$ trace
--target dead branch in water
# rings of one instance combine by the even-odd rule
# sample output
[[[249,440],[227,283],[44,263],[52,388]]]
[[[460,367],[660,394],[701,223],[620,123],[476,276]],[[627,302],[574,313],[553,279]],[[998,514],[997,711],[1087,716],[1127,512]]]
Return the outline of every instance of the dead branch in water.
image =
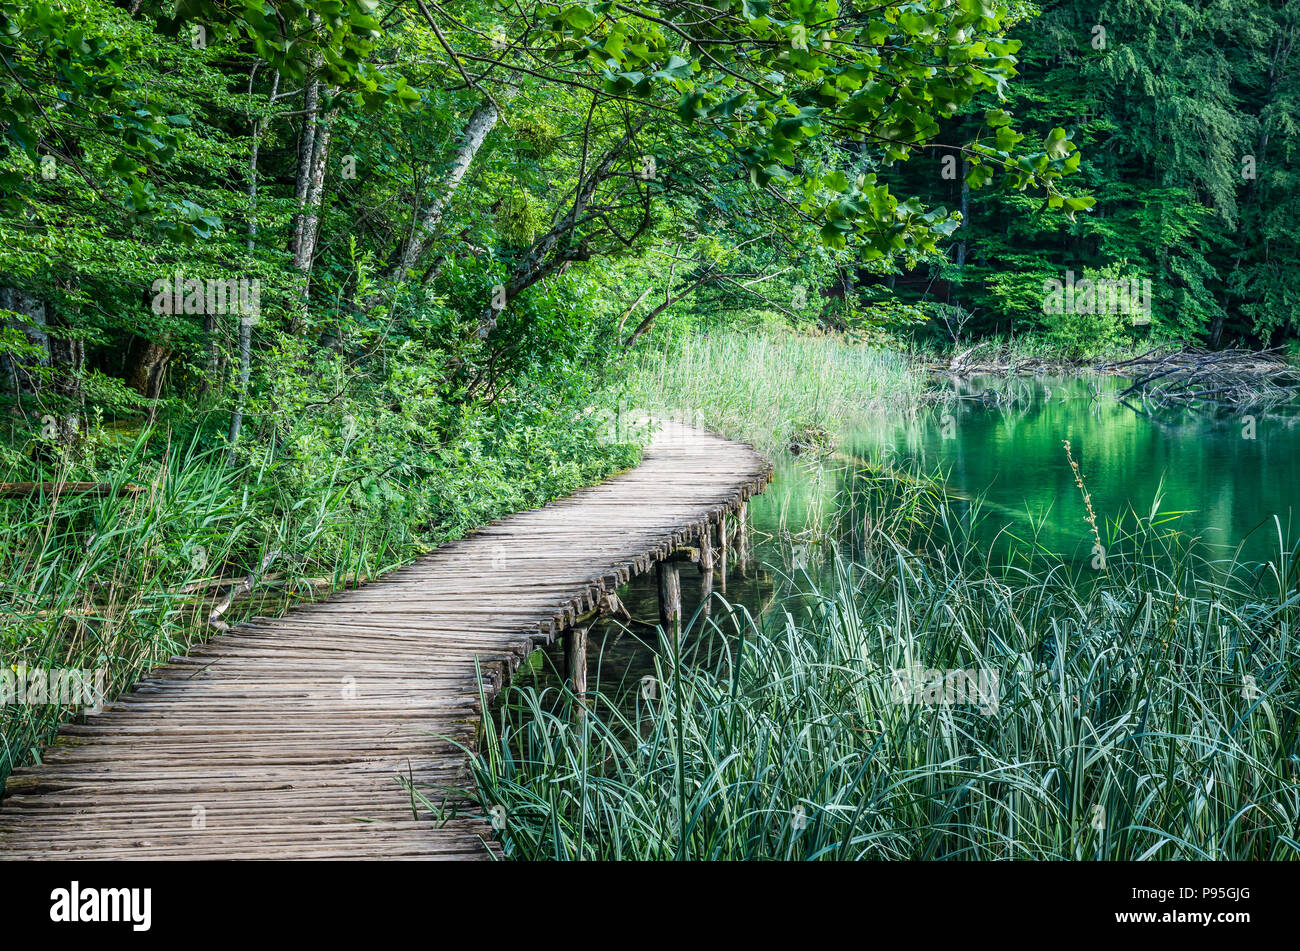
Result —
[[[210,614],[207,621],[210,626],[220,631],[229,631],[229,625],[221,619],[237,599],[251,592],[259,577],[279,555],[280,551],[276,550],[268,553],[263,559],[258,569],[250,574],[241,582],[230,589],[225,598]]]
[[[1119,394],[1120,399],[1135,397],[1157,406],[1205,404],[1231,408],[1273,404],[1292,399],[1300,382],[1300,370],[1284,356],[1281,347],[1260,351],[1237,349],[1211,351],[1189,347],[1156,347],[1128,359],[1089,363],[1084,361],[1047,357],[1016,358],[1008,349],[981,358],[975,354],[988,345],[984,344],[961,351],[945,365],[929,365],[931,372],[956,378],[977,375],[1013,376],[1067,374],[1089,371],[1097,374],[1134,376],[1133,382]],[[964,398],[983,399],[986,394]]]
[[[1140,396],[1144,402],[1159,406],[1184,405],[1202,402],[1230,408],[1274,404],[1292,398],[1300,376],[1279,350],[1253,351],[1240,349],[1209,351],[1188,348],[1131,362],[1123,367],[1128,372],[1140,366],[1143,372],[1119,395],[1121,399],[1134,395]]]

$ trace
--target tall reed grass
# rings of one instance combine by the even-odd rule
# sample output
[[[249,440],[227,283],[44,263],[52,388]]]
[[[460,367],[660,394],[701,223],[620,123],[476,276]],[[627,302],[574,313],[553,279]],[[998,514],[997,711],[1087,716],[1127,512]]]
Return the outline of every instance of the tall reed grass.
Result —
[[[760,618],[718,599],[711,618],[692,618],[680,649],[661,635],[652,681],[598,685],[586,709],[564,688],[508,687],[471,760],[477,802],[503,819],[498,835],[506,857],[532,859],[1300,859],[1300,644],[1296,628],[1300,589],[1300,550],[1281,543],[1268,565],[1225,567],[1202,559],[1194,543],[1161,527],[1159,512],[1135,520],[1111,543],[1106,572],[1090,572],[1041,553],[1011,566],[991,566],[965,523],[939,504],[927,529],[918,532],[915,507],[906,522],[877,521],[874,546],[855,563],[830,555],[829,571],[792,572],[778,609]],[[898,671],[988,671],[997,683],[995,702],[901,692]]]
[[[644,351],[630,371],[628,397],[639,409],[696,422],[729,437],[747,441],[771,453],[795,445],[804,449],[826,449],[856,416],[915,399],[923,389],[923,379],[909,371],[904,354],[834,338],[791,334],[722,332],[687,336],[669,349]]]

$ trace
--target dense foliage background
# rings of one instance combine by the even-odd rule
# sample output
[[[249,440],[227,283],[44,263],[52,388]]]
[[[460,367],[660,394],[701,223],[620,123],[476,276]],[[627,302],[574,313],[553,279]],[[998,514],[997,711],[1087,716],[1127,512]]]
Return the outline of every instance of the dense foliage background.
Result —
[[[1235,342],[1266,346],[1296,337],[1300,312],[1291,289],[1300,276],[1300,153],[1300,50],[1300,5],[1284,0],[1191,3],[1139,0],[1100,3],[1064,0],[1041,4],[1041,14],[1020,24],[1010,34],[1023,42],[1008,108],[1031,126],[1064,125],[1081,148],[1080,178],[1098,204],[1072,222],[1033,214],[1036,202],[1023,196],[971,191],[958,176],[944,176],[942,149],[912,165],[898,178],[922,197],[958,204],[965,222],[946,256],[885,280],[906,298],[939,302],[943,335],[973,338],[992,333],[1039,336],[1069,350],[1101,347],[1149,338],[1185,340],[1219,346]],[[1130,321],[1042,313],[1043,280],[1063,279],[1068,268],[1078,276],[1130,276],[1152,280],[1151,323],[1135,327]],[[974,120],[961,116],[944,135],[960,139]]]
[[[233,457],[312,462],[324,450],[369,454],[376,474],[419,475],[445,448],[481,438],[504,413],[543,426],[557,406],[589,408],[613,356],[651,331],[660,315],[692,311],[743,322],[755,307],[797,324],[821,320],[838,273],[918,263],[959,226],[945,205],[899,198],[881,176],[889,167],[923,153],[941,132],[938,120],[979,106],[987,124],[964,131],[963,154],[971,174],[1074,212],[1092,203],[1056,187],[1080,160],[1064,131],[1045,128],[1022,147],[997,104],[1014,72],[1019,43],[1003,36],[1030,8],[963,1],[841,8],[835,0],[719,3],[705,16],[689,4],[455,4],[369,0],[120,0],[0,4],[3,239],[4,359],[11,407],[10,465],[71,455],[89,466],[104,449],[103,420],[159,419],[227,441]],[[246,291],[256,286],[256,314],[213,301],[212,284]],[[836,304],[844,320],[858,311],[855,298]],[[27,441],[44,437],[60,452],[40,452]]]

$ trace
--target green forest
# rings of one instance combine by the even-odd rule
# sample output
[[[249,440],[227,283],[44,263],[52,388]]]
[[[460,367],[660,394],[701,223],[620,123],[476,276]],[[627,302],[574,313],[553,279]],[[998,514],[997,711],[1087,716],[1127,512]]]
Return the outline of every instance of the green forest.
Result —
[[[1160,340],[1268,346],[1295,337],[1296,116],[1295,7],[1284,3],[896,4],[859,12],[834,4],[721,4],[696,28],[676,6],[353,3],[155,2],[6,4],[3,13],[3,288],[7,466],[52,466],[69,453],[86,466],[142,419],[227,451],[230,462],[273,459],[311,471],[321,456],[354,460],[373,499],[392,481],[452,465],[485,446],[504,463],[512,433],[534,430],[552,447],[556,407],[587,405],[617,383],[629,350],[667,345],[676,333],[758,325],[934,343],[1004,334],[1078,354]],[[1148,314],[1046,314],[1042,287],[1066,274],[1150,283]],[[444,499],[414,521],[444,523],[471,498]],[[576,441],[556,456],[581,468]]]
[[[1294,568],[1244,609],[1241,590],[1215,589],[1213,611],[1186,611],[1184,580],[1207,577],[1149,515],[1109,535],[1063,433],[1048,440],[1083,550],[1115,552],[1102,587],[1082,594],[1029,554],[1014,598],[985,569],[970,537],[955,538],[937,487],[848,452],[850,421],[867,412],[918,413],[936,398],[927,370],[976,351],[1050,362],[1071,372],[1160,352],[1259,354],[1290,367],[1300,324],[1300,4],[1286,0],[922,0],[865,4],[855,0],[0,0],[0,646],[6,663],[106,669],[109,694],[238,622],[366,583],[498,518],[534,508],[637,466],[654,430],[641,414],[686,419],[785,460],[835,457],[870,474],[844,505],[908,556],[939,560],[860,601],[872,570],[844,565],[822,579],[842,618],[906,600],[929,618],[960,588],[952,650],[1040,652],[1071,625],[1184,645],[1112,673],[1207,684],[1197,726],[1180,706],[1168,729],[1200,730],[1235,701],[1222,669],[1193,650],[1210,626],[1292,630]],[[1295,636],[1240,649],[1275,675],[1275,729],[1246,741],[1203,816],[1177,791],[1134,819],[1141,781],[1102,783],[1132,825],[1127,838],[1092,842],[1087,804],[1027,806],[1022,851],[974,834],[964,846],[923,833],[947,825],[914,801],[881,808],[886,857],[1295,857],[1297,696]],[[862,842],[830,819],[797,844],[759,829],[738,845],[721,832],[705,846],[647,805],[688,795],[681,771],[722,769],[701,707],[694,753],[678,747],[670,769],[601,733],[629,800],[590,808],[641,819],[591,834],[558,794],[506,849],[517,857],[815,857]],[[517,696],[486,741],[515,749],[517,775],[487,755],[473,766],[482,809],[556,783],[548,723],[572,724],[565,712],[523,717]],[[806,621],[807,652],[792,658],[767,630],[783,708],[815,720],[849,686],[828,682],[803,695],[789,684],[857,656],[823,613]],[[37,760],[69,710],[5,707],[0,776]],[[842,780],[845,793],[887,780],[838,757],[859,740],[843,728],[808,760],[802,803]],[[979,736],[1005,760],[1047,761],[1079,738],[1059,723],[1016,748],[1035,728]],[[1239,819],[1256,783],[1269,783],[1283,820]],[[693,698],[725,689],[704,666],[684,672],[679,651],[663,679],[688,678]],[[967,828],[994,829],[1003,810],[963,798]],[[1134,710],[1146,694],[1110,685],[1101,702]],[[1195,755],[1165,776],[1203,789]],[[914,746],[893,765],[918,771],[935,750]],[[923,795],[943,800],[951,777],[939,771]],[[633,798],[638,769],[664,787]],[[1243,410],[1227,385],[1201,391]],[[763,770],[752,748],[731,768]],[[1154,749],[1134,769],[1160,771]],[[1069,675],[1095,676],[1080,654]]]

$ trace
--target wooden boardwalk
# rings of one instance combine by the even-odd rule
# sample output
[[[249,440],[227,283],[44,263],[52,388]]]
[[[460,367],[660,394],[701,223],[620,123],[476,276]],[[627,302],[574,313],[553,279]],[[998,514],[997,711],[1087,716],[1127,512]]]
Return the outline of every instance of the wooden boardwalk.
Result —
[[[618,585],[700,540],[770,479],[770,464],[752,449],[676,423],[666,423],[637,469],[542,508],[510,516],[430,554],[374,583],[294,610],[280,619],[255,619],[160,667],[100,713],[64,727],[40,764],[12,774],[0,810],[0,859],[271,858],[486,858],[490,826],[482,817],[459,817],[439,825],[421,808],[417,819],[405,779],[430,790],[465,782],[464,758],[444,736],[472,743],[480,714],[476,660],[493,694],[531,650],[597,610]]]

